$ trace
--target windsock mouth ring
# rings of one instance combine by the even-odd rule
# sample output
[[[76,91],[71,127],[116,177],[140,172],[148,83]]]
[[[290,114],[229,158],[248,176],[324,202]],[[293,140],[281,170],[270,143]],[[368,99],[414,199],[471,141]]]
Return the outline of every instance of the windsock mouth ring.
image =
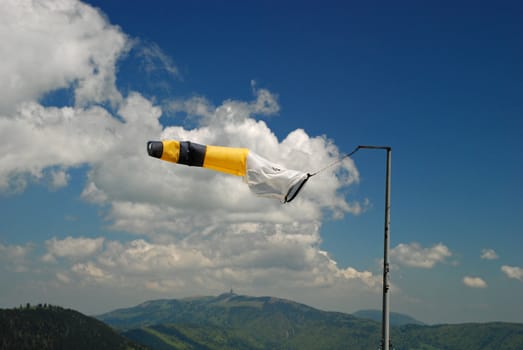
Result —
[[[288,203],[292,201],[295,198],[312,175],[310,174],[306,174],[298,181],[290,187],[283,201],[283,203]]]
[[[157,158],[161,158],[163,153],[163,143],[160,141],[149,141],[147,144],[147,149],[149,156]]]

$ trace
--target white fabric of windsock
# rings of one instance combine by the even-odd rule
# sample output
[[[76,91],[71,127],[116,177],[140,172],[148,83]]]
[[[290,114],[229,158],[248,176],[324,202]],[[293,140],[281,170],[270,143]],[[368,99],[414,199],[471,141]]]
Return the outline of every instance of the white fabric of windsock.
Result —
[[[307,178],[307,174],[299,171],[286,169],[278,164],[269,161],[249,150],[247,157],[247,171],[244,180],[248,185],[251,191],[260,196],[278,199],[284,203],[288,193],[292,186]]]

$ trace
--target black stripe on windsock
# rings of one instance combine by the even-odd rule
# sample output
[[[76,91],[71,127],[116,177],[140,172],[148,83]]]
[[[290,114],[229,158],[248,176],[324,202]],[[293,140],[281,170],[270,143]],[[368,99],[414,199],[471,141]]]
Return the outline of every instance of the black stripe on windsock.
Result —
[[[188,141],[180,141],[180,149],[178,163],[190,166],[197,166],[202,167],[204,162],[206,150],[206,145],[202,145],[197,143],[195,143]]]

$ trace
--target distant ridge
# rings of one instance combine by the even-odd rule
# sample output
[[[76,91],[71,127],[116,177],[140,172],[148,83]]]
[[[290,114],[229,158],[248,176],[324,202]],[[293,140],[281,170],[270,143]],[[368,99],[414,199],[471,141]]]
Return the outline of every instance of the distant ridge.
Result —
[[[351,315],[335,312],[325,312],[303,304],[284,299],[267,296],[253,297],[228,293],[217,296],[211,296],[181,299],[148,301],[134,307],[118,310],[97,316],[101,320],[123,331],[124,335],[153,349],[203,349],[212,350],[216,349],[255,350],[327,349],[331,350],[375,348],[379,343],[379,324],[373,321],[359,319]],[[365,327],[365,337],[360,337],[361,327]]]
[[[255,297],[239,295],[232,293],[224,293],[217,296],[205,296],[180,299],[170,299],[150,300],[130,308],[118,309],[95,317],[115,327],[125,329],[154,324],[185,322],[200,324],[210,324],[234,321],[234,316],[240,313],[252,313],[250,314],[293,311],[292,315],[319,315],[327,313],[309,306],[288,300],[269,296]],[[330,314],[343,315],[354,320],[353,316],[334,312]]]
[[[307,350],[378,349],[381,337],[381,323],[367,317],[381,312],[377,311],[365,311],[356,313],[363,317],[336,312],[327,312],[289,300],[266,296],[257,297],[225,293],[218,296],[211,296],[177,299],[148,301],[134,307],[116,310],[97,317],[123,332],[125,336],[153,349],[164,350],[184,349],[191,350]],[[509,323],[492,323],[426,326],[414,323],[419,321],[402,314],[398,321],[395,316],[391,318],[403,325],[391,327],[391,339],[395,349],[498,350],[523,350],[523,324]]]
[[[390,312],[390,326],[400,326],[412,324],[413,325],[425,325],[424,323],[408,315],[394,312]],[[367,310],[360,310],[352,314],[359,318],[368,319],[373,320],[377,322],[382,322],[382,310],[375,310],[369,309]]]

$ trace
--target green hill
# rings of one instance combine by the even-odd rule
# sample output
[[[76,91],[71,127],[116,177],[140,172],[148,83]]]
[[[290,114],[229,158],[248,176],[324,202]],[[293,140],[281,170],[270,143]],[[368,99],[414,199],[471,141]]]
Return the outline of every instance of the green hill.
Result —
[[[394,312],[390,312],[390,326],[400,326],[412,324],[417,325],[424,325],[424,323],[417,320],[408,315],[403,314]],[[361,310],[353,313],[353,315],[360,318],[369,319],[379,322],[381,322],[382,318],[382,310]]]
[[[160,300],[147,302],[132,308],[117,310],[97,317],[115,327],[125,330],[124,334],[128,337],[156,349],[334,349],[374,349],[379,343],[380,327],[378,323],[368,320],[363,320],[347,314],[321,311],[305,305],[282,299],[270,297],[251,297],[232,294],[224,294],[217,297],[207,297],[176,300]]]
[[[73,349],[77,350],[84,349],[110,350],[125,349],[146,349],[146,346],[139,345],[124,337],[105,324],[98,320],[75,311],[55,306],[29,306],[16,309],[0,309],[0,349],[5,350],[11,349],[15,350],[36,349],[44,350],[49,349]]]
[[[221,350],[230,349],[240,350],[245,349],[289,350],[294,349],[306,350],[319,349],[378,349],[380,341],[381,323],[341,313],[323,311],[301,304],[287,300],[270,297],[256,297],[242,296],[229,293],[214,297],[205,297],[175,300],[159,300],[146,302],[135,307],[117,310],[98,316],[99,319],[121,330],[124,335],[153,349]],[[440,325],[435,326],[405,325],[391,328],[391,339],[395,349],[428,350],[442,349],[449,350],[523,350],[523,324],[499,323]]]
[[[400,327],[394,334],[395,344],[402,345],[401,349],[410,349],[433,350],[437,349],[454,350],[519,350],[523,349],[523,324],[493,322],[495,323],[474,323],[447,325],[421,326],[411,325]]]

